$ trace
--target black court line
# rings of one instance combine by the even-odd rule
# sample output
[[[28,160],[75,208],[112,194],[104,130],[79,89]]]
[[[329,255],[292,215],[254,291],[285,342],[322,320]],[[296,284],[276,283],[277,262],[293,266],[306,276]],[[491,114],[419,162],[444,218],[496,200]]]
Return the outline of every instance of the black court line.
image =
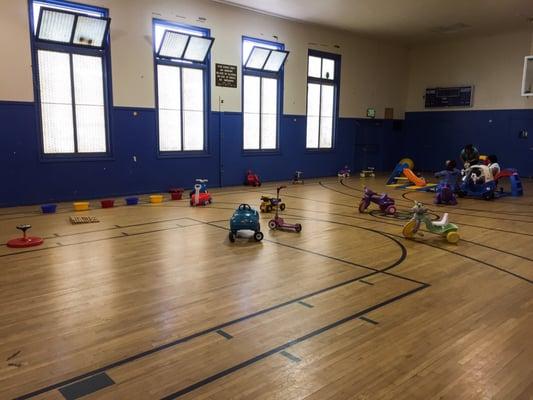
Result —
[[[297,363],[301,361],[301,359],[286,351],[281,351],[279,354],[289,359],[290,361],[295,362]]]
[[[186,228],[201,225],[199,224],[195,224],[193,225],[181,226],[176,226],[135,233],[127,234],[128,237],[166,231]],[[53,246],[49,247],[45,247],[33,248],[28,250],[18,251],[11,253],[0,254],[0,258],[14,256],[21,254],[43,251],[49,250],[57,248],[57,246]],[[127,237],[121,232],[121,236],[115,236],[111,237],[88,240],[74,243],[64,244],[61,245],[62,247],[73,246],[103,241],[123,238]],[[113,230],[118,228],[110,228],[108,229],[104,229],[100,231],[91,231],[85,233],[92,233]],[[60,237],[65,237],[77,235],[76,233],[72,235],[66,235]],[[126,226],[122,228],[128,228],[131,226]],[[159,221],[153,223],[159,223]],[[201,224],[205,224],[203,221]],[[193,219],[189,218],[185,218],[188,219]]]
[[[476,258],[423,241],[415,241],[418,243],[438,249],[468,259],[510,275],[529,283],[533,283],[533,281],[527,278],[503,268]],[[400,235],[392,234],[373,229],[351,224],[322,219],[308,217],[285,213],[283,215],[297,218],[323,222],[346,226],[374,232],[393,240],[399,244],[405,251],[405,248],[396,238],[404,240],[411,240]],[[312,251],[305,250],[297,248],[297,247],[266,239],[263,240],[280,245],[285,247],[289,247],[312,253]],[[357,266],[357,264],[333,257],[317,253],[318,255]],[[495,251],[505,253],[521,258],[527,258],[527,257],[504,251],[499,249],[490,248]],[[368,219],[342,214],[338,214],[344,217],[369,221]],[[377,220],[380,223],[395,226],[399,226],[398,224]],[[390,275],[403,279],[410,279],[399,275],[392,274]],[[386,274],[387,274],[388,267],[385,269],[379,271]],[[327,214],[336,215],[335,213],[323,212]],[[470,242],[476,245],[485,246],[474,242]],[[212,226],[215,226],[219,228],[226,229],[213,224]],[[371,269],[372,268],[362,266],[365,268]],[[228,208],[219,208],[223,210]],[[218,207],[210,207],[214,209]],[[307,212],[310,210],[302,210]],[[321,212],[319,211],[311,211],[314,212]],[[299,210],[297,208],[292,209]]]
[[[161,398],[161,400],[172,400],[198,389],[217,380],[258,362],[270,356],[321,334],[362,316],[370,312],[400,300],[428,287],[429,286],[423,285],[408,291],[370,307],[311,332],[265,352],[227,369],[224,370],[173,393]]]
[[[504,233],[508,233],[523,236],[533,236],[531,233],[519,232],[498,228],[482,226],[480,225],[470,224],[462,222],[460,226],[465,226],[477,228],[485,230],[495,231]],[[284,197],[294,198],[298,199],[327,204],[340,206],[352,209],[356,206],[352,205],[344,204],[326,201],[307,198],[305,197],[290,195],[285,194]],[[368,219],[363,218],[354,216],[349,214],[345,214],[335,213],[327,211],[309,210],[299,209],[292,207],[290,209],[311,212],[321,212],[333,215],[337,215],[347,217],[368,221]],[[322,186],[325,189],[335,191],[335,190],[328,187]],[[348,196],[356,198],[358,197],[352,195],[346,194]]]
[[[487,213],[494,213],[494,211],[473,208],[469,208],[457,206],[450,206],[442,204],[440,205],[434,204],[432,205],[438,208],[447,208],[456,210],[473,211]],[[497,213],[507,215],[514,216],[518,216],[533,217],[533,211],[497,211]],[[398,199],[396,200],[406,202],[411,204],[415,201],[407,196],[407,194],[418,193],[427,193],[429,192],[417,191],[407,191],[402,194],[402,199]],[[342,185],[349,189],[359,192],[364,192],[361,189],[350,186],[343,182],[341,182],[341,186]],[[523,204],[518,203],[514,203],[513,206],[528,206]],[[465,215],[464,213],[460,215]]]
[[[368,274],[347,280],[325,288],[320,289],[287,301],[265,308],[255,312],[217,325],[192,334],[150,349],[119,360],[79,375],[33,391],[16,397],[14,400],[25,400],[36,396],[59,388],[109,370],[132,362],[169,348],[173,347],[191,340],[217,331],[229,326],[270,312],[285,307],[314,296],[348,285],[357,281],[362,278],[378,274],[380,271],[367,273]],[[424,287],[429,287],[429,284],[423,284]]]
[[[533,221],[526,221],[518,219],[505,218],[501,218],[488,216],[475,215],[476,218],[489,219],[502,221],[506,221],[526,223],[533,224]],[[362,198],[354,195],[354,194],[343,192],[334,188],[329,187],[320,182],[319,185],[328,190],[336,192],[344,195],[350,197],[357,199],[361,199]],[[455,214],[464,216],[473,217],[473,215],[471,214],[454,211]],[[434,212],[435,210],[428,208],[429,211]],[[402,196],[407,194],[409,193],[404,193]],[[483,211],[488,213],[491,211]],[[532,217],[531,215],[526,217]],[[410,203],[413,204],[413,202]]]
[[[370,282],[369,282],[363,279],[360,279],[359,281],[365,284],[373,286],[375,284]]]
[[[298,303],[308,308],[314,308],[314,306],[310,304],[303,301],[299,301]]]
[[[105,373],[100,373],[82,381],[77,382],[59,389],[59,391],[63,396],[67,400],[74,400],[96,392],[97,391],[113,385],[116,383]]]
[[[216,331],[216,333],[228,340],[232,339],[233,337],[233,336],[226,332],[221,329],[220,329]]]
[[[362,317],[359,317],[359,319],[372,324],[376,325],[380,324],[378,322],[364,316],[360,316]]]

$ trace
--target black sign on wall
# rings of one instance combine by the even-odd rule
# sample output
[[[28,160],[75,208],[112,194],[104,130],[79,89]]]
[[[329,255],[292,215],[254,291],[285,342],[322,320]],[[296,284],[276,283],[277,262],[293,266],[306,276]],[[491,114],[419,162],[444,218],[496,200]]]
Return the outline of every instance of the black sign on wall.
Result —
[[[232,65],[220,64],[216,63],[215,68],[216,66],[216,86],[226,87],[237,88],[237,65]]]

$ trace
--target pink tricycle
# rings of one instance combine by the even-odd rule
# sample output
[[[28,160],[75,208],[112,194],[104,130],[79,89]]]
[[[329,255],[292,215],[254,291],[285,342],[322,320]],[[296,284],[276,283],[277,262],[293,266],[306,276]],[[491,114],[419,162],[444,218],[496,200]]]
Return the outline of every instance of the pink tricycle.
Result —
[[[366,187],[364,189],[364,195],[359,204],[359,212],[364,213],[371,203],[377,204],[382,212],[389,215],[394,215],[397,210],[395,205],[395,201],[386,194],[380,194],[373,192],[370,188]]]
[[[268,225],[270,229],[275,229],[292,230],[298,233],[302,231],[302,225],[298,223],[294,224],[290,224],[285,222],[283,218],[279,216],[279,207],[275,207],[276,213],[274,219],[269,221]],[[277,198],[280,199],[280,190],[287,187],[285,186],[281,186],[277,188]]]

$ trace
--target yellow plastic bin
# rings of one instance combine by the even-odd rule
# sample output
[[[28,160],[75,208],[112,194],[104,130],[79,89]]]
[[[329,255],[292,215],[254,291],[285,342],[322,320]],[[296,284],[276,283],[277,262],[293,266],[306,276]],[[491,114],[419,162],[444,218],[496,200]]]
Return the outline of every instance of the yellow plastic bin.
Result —
[[[75,211],[85,211],[89,209],[89,202],[74,202],[73,205]]]
[[[153,204],[162,203],[163,201],[163,195],[150,195],[150,203],[155,203]]]

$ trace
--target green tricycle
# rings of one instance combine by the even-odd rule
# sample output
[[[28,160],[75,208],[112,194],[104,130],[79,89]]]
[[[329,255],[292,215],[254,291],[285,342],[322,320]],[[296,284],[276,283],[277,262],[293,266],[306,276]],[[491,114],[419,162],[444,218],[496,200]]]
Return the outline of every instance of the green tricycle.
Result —
[[[403,233],[404,237],[412,239],[419,230],[422,223],[424,223],[428,231],[432,233],[438,234],[446,238],[449,243],[456,243],[460,240],[460,236],[458,232],[458,226],[452,223],[448,222],[448,213],[444,214],[441,220],[433,222],[427,214],[428,211],[421,202],[415,202],[415,206],[412,208],[413,214],[412,218],[404,225],[402,233]],[[419,235],[423,236],[420,232]]]

